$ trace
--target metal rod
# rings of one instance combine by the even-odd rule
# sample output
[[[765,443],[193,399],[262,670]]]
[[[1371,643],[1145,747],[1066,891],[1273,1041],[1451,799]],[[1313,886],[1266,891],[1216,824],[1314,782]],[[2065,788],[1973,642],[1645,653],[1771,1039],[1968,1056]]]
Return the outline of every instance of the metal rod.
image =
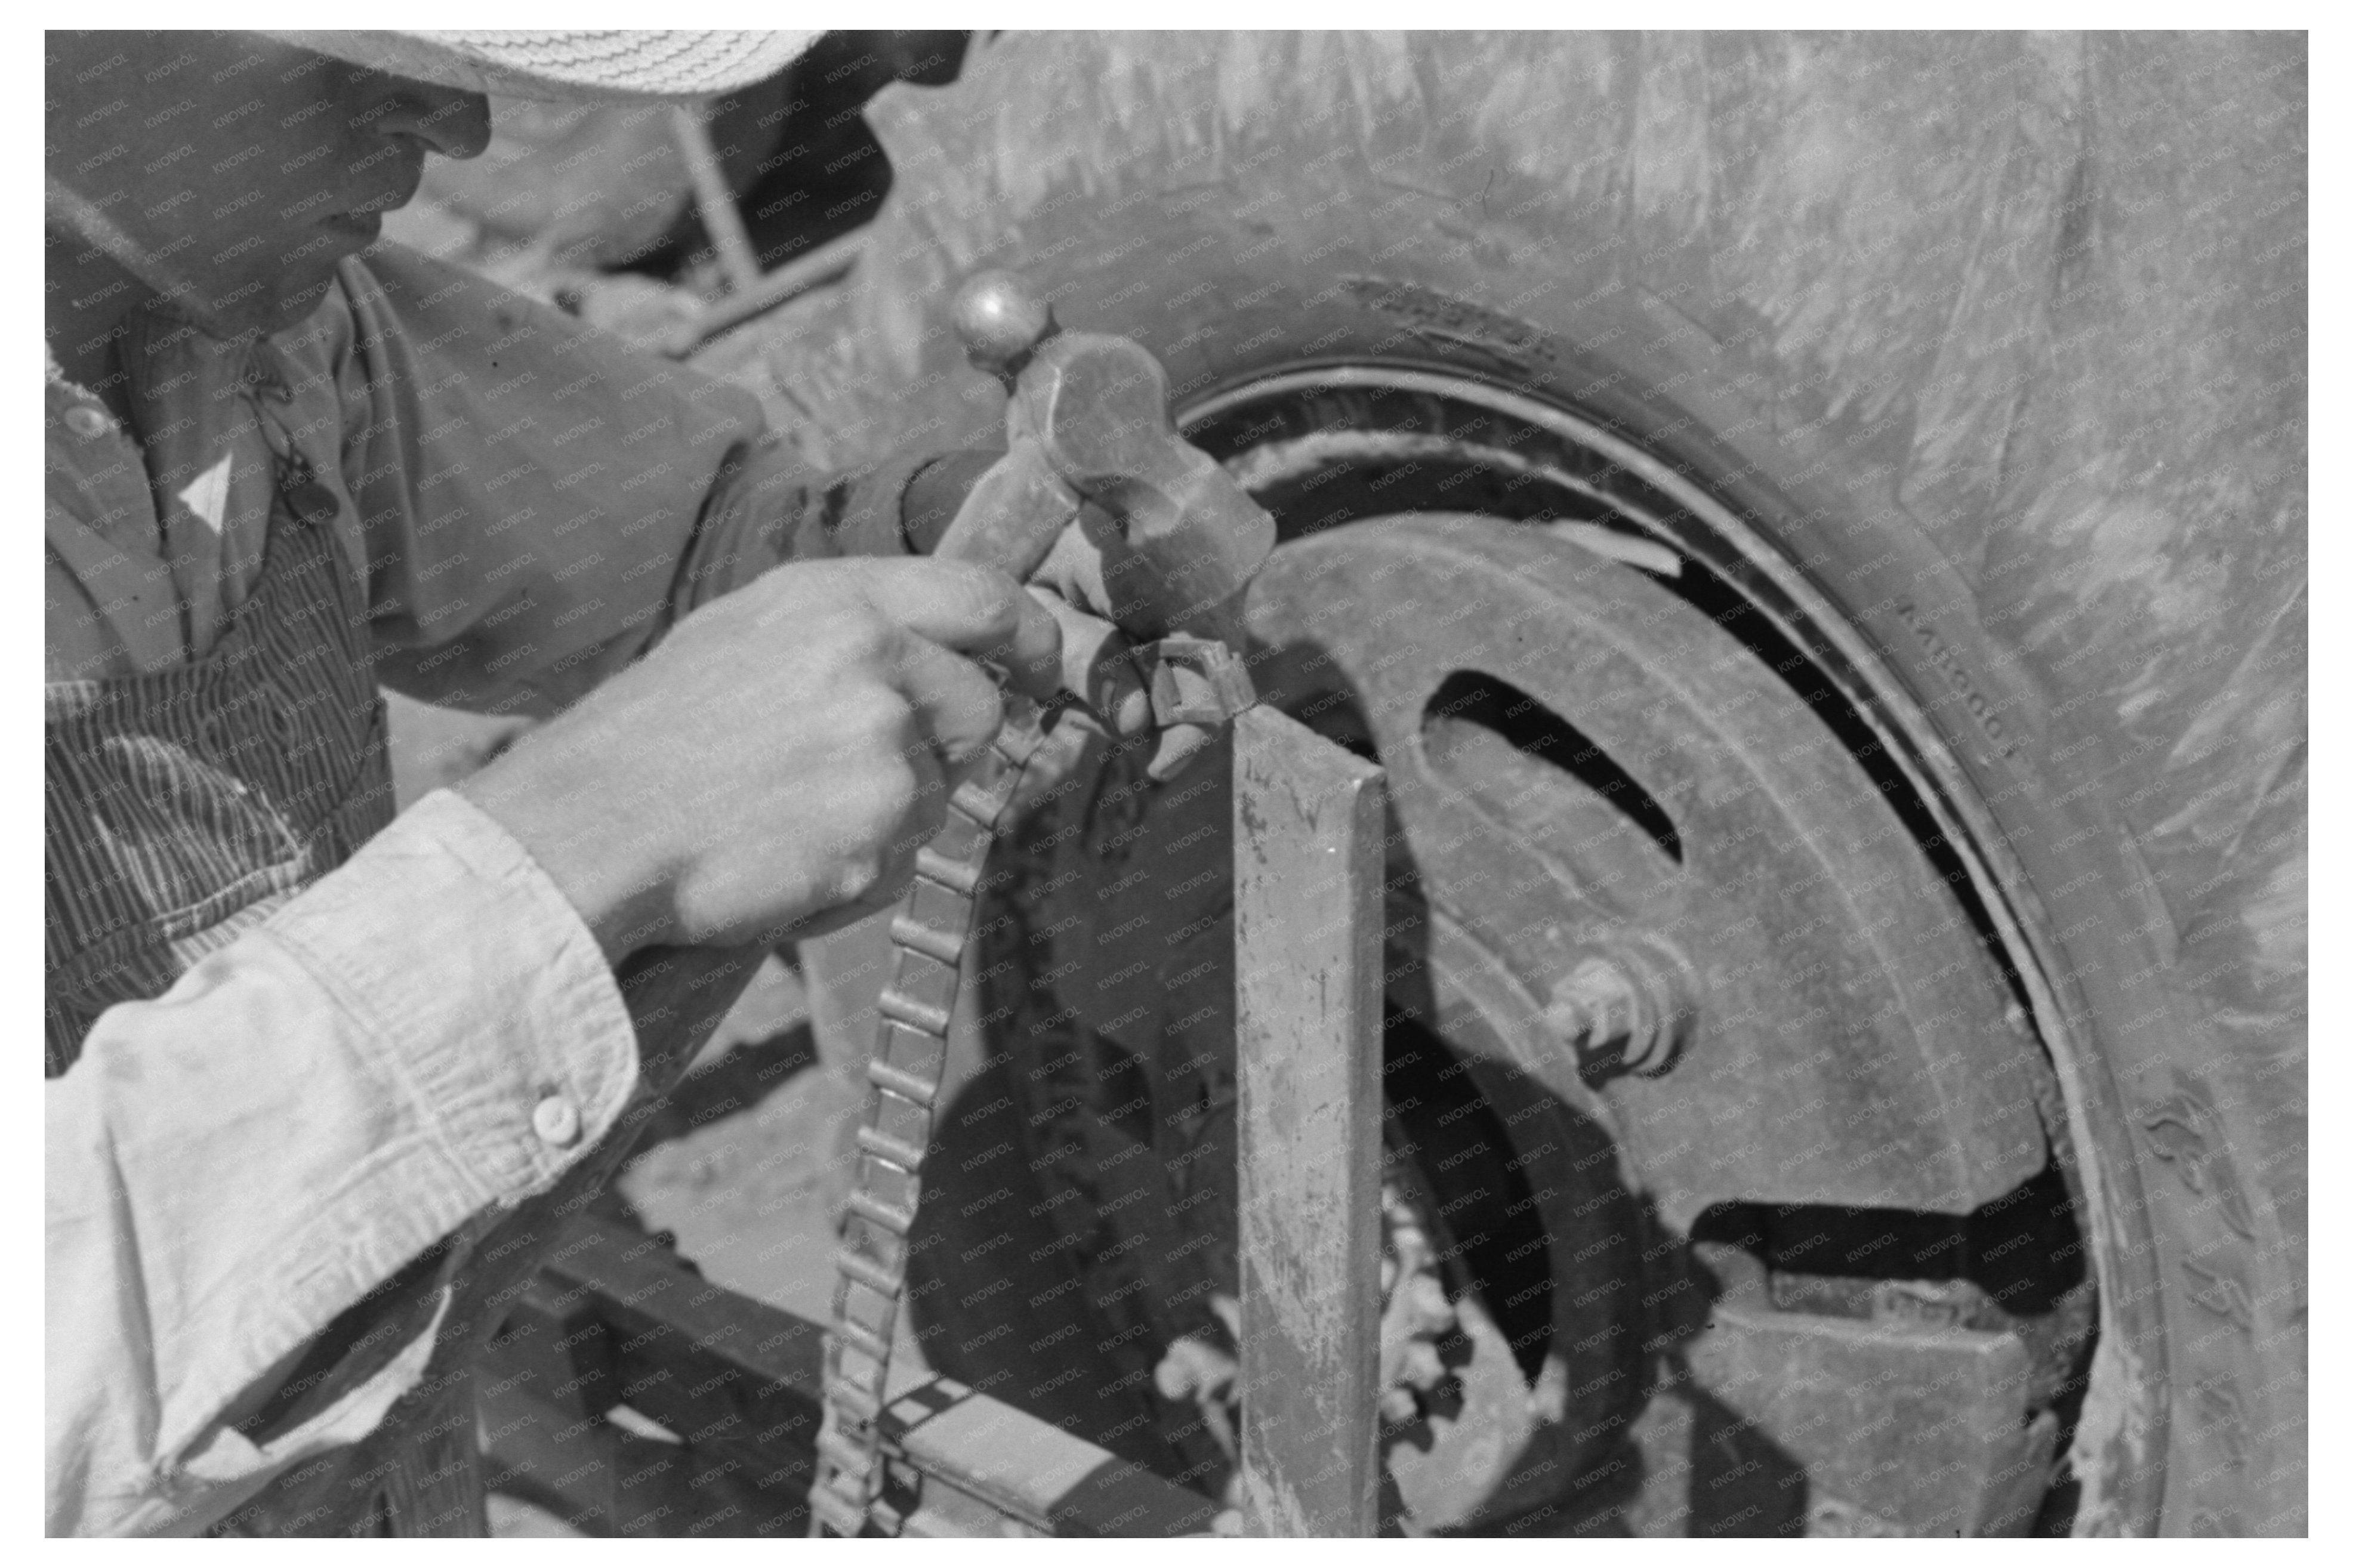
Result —
[[[673,136],[687,163],[702,224],[713,244],[732,293],[739,295],[756,286],[761,277],[758,260],[699,110],[680,105],[672,110]]]
[[[819,246],[766,273],[751,288],[709,307],[683,329],[663,350],[672,357],[683,357],[718,334],[846,274],[857,264],[866,242],[866,230],[862,228]]]
[[[1368,1537],[1377,1533],[1378,1310],[1384,787],[1382,772],[1267,706],[1244,711],[1235,722],[1233,789],[1236,1005],[1240,1163],[1241,1384],[1249,1402],[1240,1457],[1246,1532],[1276,1537]]]

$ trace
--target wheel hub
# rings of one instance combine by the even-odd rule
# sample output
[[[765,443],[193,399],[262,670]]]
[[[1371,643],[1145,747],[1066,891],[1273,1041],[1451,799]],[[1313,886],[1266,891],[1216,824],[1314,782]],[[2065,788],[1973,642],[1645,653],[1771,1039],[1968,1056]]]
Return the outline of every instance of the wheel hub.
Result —
[[[1990,959],[1953,937],[1962,919],[1893,811],[1795,694],[1738,643],[1639,570],[1537,527],[1501,528],[1482,518],[1429,514],[1368,521],[1290,544],[1261,575],[1250,598],[1252,634],[1279,653],[1258,668],[1265,697],[1328,727],[1364,731],[1386,767],[1402,839],[1392,841],[1390,875],[1499,961],[1526,999],[1502,1026],[1515,1046],[1512,1066],[1617,1127],[1662,1220],[1682,1230],[1715,1202],[1811,1203],[1966,1214],[2037,1173],[2045,1163],[2028,1043],[2009,1026],[2010,995]],[[1800,1124],[1826,1130],[1813,1140],[1725,1136],[1726,1129]]]

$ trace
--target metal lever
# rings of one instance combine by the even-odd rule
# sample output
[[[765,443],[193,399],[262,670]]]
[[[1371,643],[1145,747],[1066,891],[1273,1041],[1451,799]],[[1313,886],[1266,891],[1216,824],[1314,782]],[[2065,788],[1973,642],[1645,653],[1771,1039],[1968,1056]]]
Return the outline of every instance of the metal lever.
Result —
[[[1233,783],[1235,1012],[1240,1169],[1240,1377],[1249,1400],[1240,1453],[1245,1532],[1258,1537],[1372,1536],[1377,1533],[1377,1411],[1380,1328],[1384,773],[1269,706],[1236,720]]]

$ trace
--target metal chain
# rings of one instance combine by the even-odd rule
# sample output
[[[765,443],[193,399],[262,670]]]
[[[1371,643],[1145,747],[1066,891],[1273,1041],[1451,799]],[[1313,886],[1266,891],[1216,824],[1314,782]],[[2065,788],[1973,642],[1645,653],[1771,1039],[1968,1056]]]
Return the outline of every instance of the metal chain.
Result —
[[[921,1185],[921,1171],[945,1067],[949,1029],[985,861],[1027,767],[1043,742],[1041,730],[1009,715],[985,762],[951,796],[944,827],[917,857],[914,879],[889,930],[895,954],[892,977],[878,1000],[878,1042],[867,1070],[870,1085],[865,1118],[857,1133],[857,1178],[841,1219],[835,1261],[838,1274],[824,1360],[823,1418],[809,1498],[812,1536],[858,1537],[875,1526],[881,1477],[880,1421]]]

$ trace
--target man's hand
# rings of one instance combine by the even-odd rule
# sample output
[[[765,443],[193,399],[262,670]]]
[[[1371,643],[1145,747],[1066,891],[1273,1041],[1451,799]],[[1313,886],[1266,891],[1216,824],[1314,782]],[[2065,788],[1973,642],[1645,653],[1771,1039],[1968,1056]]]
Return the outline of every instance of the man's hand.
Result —
[[[786,565],[686,617],[656,650],[459,787],[529,850],[582,914],[612,963],[642,947],[769,942],[835,929],[887,904],[906,883],[914,854],[941,826],[947,795],[995,738],[1003,713],[997,686],[974,658],[1002,665],[1018,690],[1045,698],[1059,685],[1060,632],[1038,602],[1003,574],[961,562],[868,559]]]

